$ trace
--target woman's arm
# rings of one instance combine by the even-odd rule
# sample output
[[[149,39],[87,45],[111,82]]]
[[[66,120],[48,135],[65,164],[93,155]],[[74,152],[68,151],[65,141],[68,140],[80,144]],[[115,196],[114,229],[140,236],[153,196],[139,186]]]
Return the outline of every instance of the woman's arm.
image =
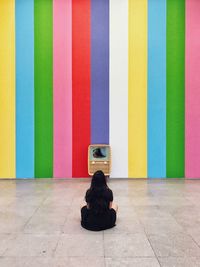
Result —
[[[109,208],[112,209],[113,209],[117,212],[118,211],[118,207],[117,204],[116,204],[112,202],[109,203]]]
[[[88,209],[88,202],[87,204],[84,200],[80,205],[80,208],[84,208],[82,207],[87,206]]]

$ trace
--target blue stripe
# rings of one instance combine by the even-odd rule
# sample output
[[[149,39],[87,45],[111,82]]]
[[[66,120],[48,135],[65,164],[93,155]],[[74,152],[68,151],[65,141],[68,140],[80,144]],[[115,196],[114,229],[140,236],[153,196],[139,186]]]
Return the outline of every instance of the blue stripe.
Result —
[[[16,0],[16,175],[18,179],[23,177],[30,178],[34,177],[34,0]]]
[[[156,177],[154,178],[166,177],[166,0],[149,0],[148,3],[148,177]]]
[[[91,141],[93,144],[102,143],[109,144],[109,0],[92,0],[91,3]]]

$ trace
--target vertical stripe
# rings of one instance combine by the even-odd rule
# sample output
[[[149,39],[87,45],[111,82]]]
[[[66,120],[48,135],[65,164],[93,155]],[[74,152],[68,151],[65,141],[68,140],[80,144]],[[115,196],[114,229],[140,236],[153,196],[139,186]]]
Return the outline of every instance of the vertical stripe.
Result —
[[[129,60],[128,83],[128,147],[128,151],[129,177],[147,177],[147,0],[129,0]]]
[[[148,177],[153,177],[157,178],[162,177],[166,177],[166,0],[149,0],[148,5]]]
[[[109,144],[109,0],[91,0],[91,142],[94,144],[102,143]]]
[[[73,0],[72,5],[72,84],[73,88],[72,95],[73,102],[72,106],[73,116],[73,167],[72,171],[73,177],[88,177],[87,164],[87,149],[90,142],[90,0]]]
[[[110,98],[109,96],[110,104],[109,106],[110,110],[110,143],[112,150],[112,170],[111,177],[128,177],[128,139],[127,141],[128,133],[128,75],[127,77],[128,69],[128,0],[120,1],[122,0],[110,0],[110,69]]]
[[[53,117],[52,106],[53,96],[52,98],[53,90],[53,80],[52,82],[53,75],[52,60],[53,56],[52,39],[52,28],[53,24],[52,21],[53,15],[52,4],[52,0],[34,0],[35,23],[34,27],[35,33],[35,66],[35,113],[35,173],[36,177],[52,177],[53,171],[52,164],[53,166]]]
[[[22,177],[30,178],[34,177],[34,4],[33,0],[26,1],[22,0],[16,0],[16,174],[17,178],[24,178]]]
[[[200,1],[194,0],[187,0],[186,3],[186,164],[185,168],[186,172],[186,177],[191,178],[200,178],[200,166],[199,162],[200,156],[200,96],[199,90],[200,86],[200,38],[199,40],[200,32]]]
[[[6,1],[8,0],[1,0],[0,3],[0,178],[15,178],[15,0]]]
[[[185,50],[185,0],[167,0],[167,177],[184,177],[184,108],[184,78],[185,80],[184,72],[184,68],[185,64],[184,60]]]
[[[72,64],[72,20],[72,5],[71,0],[54,0],[54,69],[54,177],[72,177]]]

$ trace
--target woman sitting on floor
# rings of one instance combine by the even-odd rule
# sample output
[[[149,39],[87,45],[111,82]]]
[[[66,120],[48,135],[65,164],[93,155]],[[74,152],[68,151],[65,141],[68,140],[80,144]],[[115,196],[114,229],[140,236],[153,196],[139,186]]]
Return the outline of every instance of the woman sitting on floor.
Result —
[[[111,228],[115,226],[116,219],[116,215],[118,207],[113,202],[113,194],[107,185],[106,181],[106,177],[102,171],[98,171],[93,174],[90,188],[86,191],[85,199],[87,204],[81,208],[81,223],[82,227],[88,230],[94,231],[98,231],[105,230]]]

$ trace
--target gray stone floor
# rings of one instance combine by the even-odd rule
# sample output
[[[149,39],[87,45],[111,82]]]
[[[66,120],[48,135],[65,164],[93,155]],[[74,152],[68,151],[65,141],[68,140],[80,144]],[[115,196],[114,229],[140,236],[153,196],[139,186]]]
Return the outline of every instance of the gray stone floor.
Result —
[[[37,180],[0,180],[0,266],[35,267],[83,267],[121,267],[125,266],[150,267],[156,267],[160,266],[167,267],[195,267],[200,265],[200,180],[182,180],[178,179],[158,180],[139,180],[126,179],[110,180],[109,185],[114,193],[114,198],[119,207],[117,226],[113,229],[97,233],[86,231],[80,227],[80,221],[79,208],[86,190],[89,186],[89,179],[58,180],[46,179],[39,179]]]

